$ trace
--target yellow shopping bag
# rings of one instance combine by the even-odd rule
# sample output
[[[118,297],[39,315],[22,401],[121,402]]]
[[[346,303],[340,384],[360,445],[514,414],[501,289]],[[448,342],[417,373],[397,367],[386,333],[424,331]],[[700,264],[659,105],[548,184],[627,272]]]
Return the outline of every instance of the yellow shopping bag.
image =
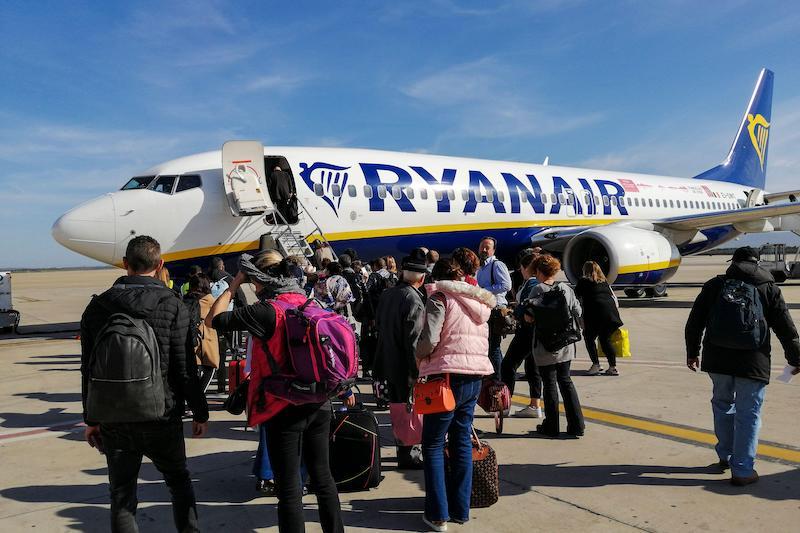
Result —
[[[620,328],[613,332],[610,338],[610,341],[617,357],[631,357],[629,333],[626,328]],[[597,346],[599,355],[604,357],[605,355],[598,340]]]

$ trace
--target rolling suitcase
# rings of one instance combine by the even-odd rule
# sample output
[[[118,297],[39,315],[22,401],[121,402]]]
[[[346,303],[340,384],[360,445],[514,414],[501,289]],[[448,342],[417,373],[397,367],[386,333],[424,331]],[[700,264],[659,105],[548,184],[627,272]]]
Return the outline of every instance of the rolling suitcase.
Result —
[[[381,472],[380,440],[378,423],[374,414],[361,405],[342,411],[333,411],[329,447],[331,473],[340,492],[367,490],[378,486],[382,479]]]

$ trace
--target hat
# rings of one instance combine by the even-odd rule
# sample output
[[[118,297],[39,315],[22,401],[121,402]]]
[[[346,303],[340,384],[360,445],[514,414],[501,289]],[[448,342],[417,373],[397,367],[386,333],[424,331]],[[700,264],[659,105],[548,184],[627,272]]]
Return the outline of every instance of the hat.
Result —
[[[402,261],[402,270],[420,273],[427,273],[426,253],[420,248],[417,248],[411,251],[410,255],[405,257]]]
[[[758,251],[752,247],[748,246],[744,246],[746,247],[741,247],[735,250],[734,254],[729,262],[743,262],[747,261],[752,262],[758,262],[760,259],[760,255]]]

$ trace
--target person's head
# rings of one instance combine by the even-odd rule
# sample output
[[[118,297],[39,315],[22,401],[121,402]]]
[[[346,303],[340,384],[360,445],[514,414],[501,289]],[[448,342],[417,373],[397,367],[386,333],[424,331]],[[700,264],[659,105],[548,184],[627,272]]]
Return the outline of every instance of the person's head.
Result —
[[[358,260],[356,260],[352,262],[352,268],[356,273],[361,272],[363,265],[362,261]]]
[[[326,257],[327,258],[323,258],[321,262],[321,268],[324,270],[326,270],[328,266],[331,262],[331,259]]]
[[[210,281],[208,277],[201,272],[191,277],[190,276],[188,294],[196,294],[201,297],[211,293]]]
[[[474,276],[480,267],[480,260],[475,252],[464,246],[453,251],[452,255],[452,259],[458,263],[465,275]]]
[[[286,257],[286,261],[299,267],[302,268],[309,264],[308,260],[305,256],[300,254],[297,254]]]
[[[430,265],[434,265],[440,259],[440,255],[438,251],[434,250],[429,250],[426,254],[426,262]]]
[[[736,249],[730,261],[735,262],[749,262],[758,263],[760,260],[760,254],[754,247],[746,246]]]
[[[202,268],[198,265],[191,265],[188,270],[188,275],[187,277],[191,279],[193,277],[202,274],[203,272]]]
[[[356,251],[352,248],[345,248],[342,253],[347,255],[354,261],[358,260],[359,256]]]
[[[427,274],[426,253],[418,248],[411,251],[411,253],[402,260],[402,274],[404,281],[416,287],[421,286],[424,282],[425,275]]]
[[[436,281],[460,281],[464,279],[465,274],[458,262],[451,258],[443,258],[445,259],[440,259],[435,263],[431,274],[433,279]]]
[[[123,261],[123,265],[129,275],[138,275],[155,277],[157,272],[163,267],[160,245],[156,240],[148,236],[143,235],[132,238],[128,243]]]
[[[372,266],[373,270],[376,271],[383,270],[381,269],[386,269],[386,261],[382,258],[378,258],[373,261]]]
[[[277,268],[283,263],[284,259],[283,255],[278,250],[267,250],[254,255],[253,264],[257,269],[266,274],[275,275],[275,269]],[[249,280],[255,287],[257,293],[261,291],[264,286],[256,280]]]
[[[165,266],[161,265],[163,266],[157,271],[157,277],[165,286],[169,287],[171,279],[169,270]]]
[[[386,264],[386,268],[391,272],[396,272],[397,270],[397,266],[395,258],[392,256],[386,256],[384,259]]]
[[[211,270],[214,271],[224,271],[225,269],[225,265],[223,260],[219,257],[214,257],[211,261]]]
[[[561,268],[561,264],[558,259],[550,255],[540,255],[533,261],[533,267],[536,273],[536,278],[541,282],[552,280],[557,275]]]
[[[327,269],[328,275],[332,276],[335,275],[341,275],[342,271],[342,267],[340,263],[336,261],[333,261],[328,264]]]
[[[479,257],[483,260],[487,258],[495,255],[497,247],[497,241],[494,237],[486,236],[480,242],[478,252]]]
[[[593,261],[587,261],[583,264],[582,273],[584,278],[589,279],[596,283],[601,282],[605,282],[606,278],[599,264]]]
[[[348,254],[344,253],[340,255],[339,254],[338,261],[340,265],[341,265],[343,269],[346,268],[351,268],[353,262],[351,256]]]
[[[537,258],[541,255],[536,253],[531,250],[530,253],[524,254],[519,258],[520,270],[523,277],[526,281],[531,278],[535,277],[534,263]]]

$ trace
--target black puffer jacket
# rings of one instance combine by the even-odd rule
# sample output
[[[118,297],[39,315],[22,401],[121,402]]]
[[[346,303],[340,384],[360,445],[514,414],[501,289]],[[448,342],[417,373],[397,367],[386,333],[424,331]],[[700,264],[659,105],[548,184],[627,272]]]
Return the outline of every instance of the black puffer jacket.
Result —
[[[397,286],[384,291],[380,297],[376,317],[378,337],[373,370],[375,378],[389,381],[389,402],[402,403],[408,401],[412,388],[418,377],[418,371],[415,355],[417,343],[423,328],[426,296],[418,289],[404,282],[400,282]]]
[[[715,277],[706,283],[697,298],[688,319],[685,330],[688,359],[700,357],[701,347],[701,340],[708,323],[713,306],[723,287],[725,279],[736,279],[756,286],[761,299],[767,324],[775,332],[783,347],[788,364],[795,366],[800,365],[800,343],[797,330],[790,315],[780,290],[776,285],[771,274],[753,262],[744,261],[732,263],[724,276]],[[770,373],[771,337],[768,331],[763,345],[757,350],[733,350],[713,345],[707,339],[703,340],[701,369],[706,372],[717,373],[752,379],[769,383]]]
[[[165,379],[166,419],[181,420],[187,400],[193,412],[194,420],[204,422],[208,420],[208,405],[199,384],[193,346],[193,340],[189,333],[189,316],[185,306],[175,294],[155,278],[143,276],[123,276],[117,280],[112,288],[93,298],[85,310],[81,320],[82,382],[82,394],[85,420],[85,411],[88,377],[87,369],[95,338],[112,314],[122,312],[132,316],[144,318],[153,329],[159,343],[162,375]],[[93,425],[92,421],[86,420],[87,424]],[[123,288],[127,285],[140,286]]]

